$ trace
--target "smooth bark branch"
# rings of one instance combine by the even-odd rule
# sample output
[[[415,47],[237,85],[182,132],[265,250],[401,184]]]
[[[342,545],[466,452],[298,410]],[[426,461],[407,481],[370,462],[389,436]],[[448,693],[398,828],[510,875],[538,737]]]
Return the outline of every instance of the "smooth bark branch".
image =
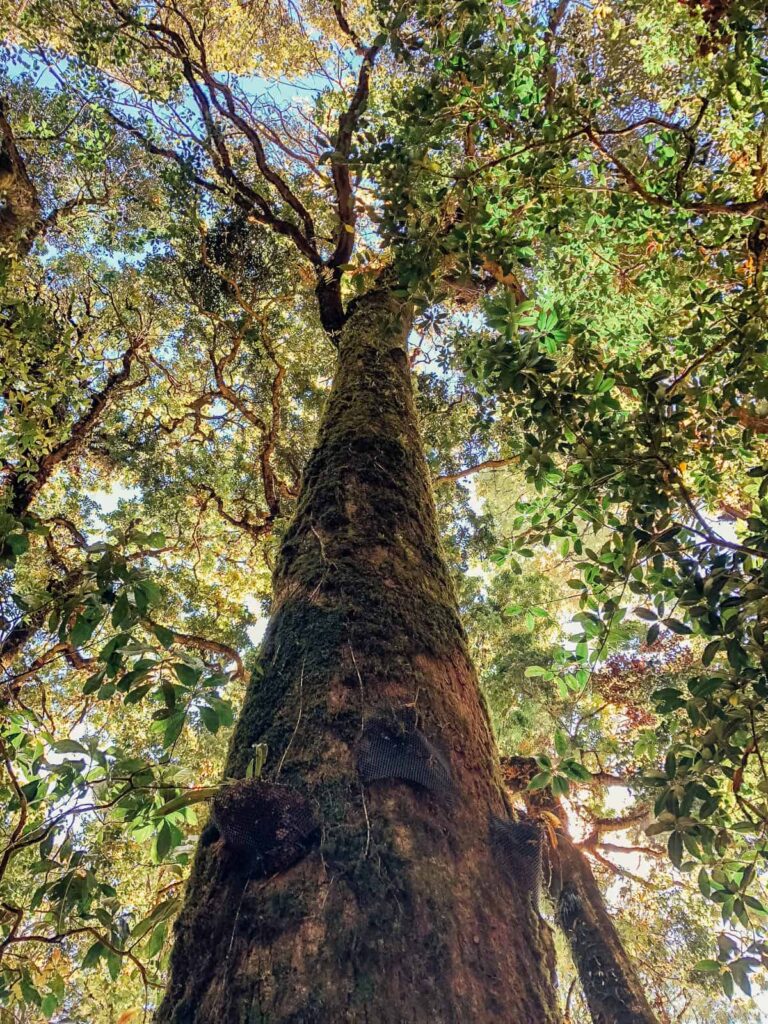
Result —
[[[462,479],[483,471],[502,469],[519,462],[519,457],[514,457],[486,460],[482,462],[457,471],[439,475],[433,481],[434,486],[441,486],[450,483],[457,482]]]
[[[233,514],[226,509],[222,498],[209,485],[202,485],[201,489],[207,496],[202,502],[202,508],[205,509],[211,500],[214,504],[219,514],[225,521],[246,533],[255,541],[260,541],[271,533],[273,526],[273,517],[269,515],[256,522],[246,515],[239,517]]]
[[[353,252],[355,236],[355,223],[356,219],[354,191],[348,162],[355,130],[368,99],[371,75],[380,47],[372,46],[365,50],[358,76],[356,88],[348,108],[339,119],[338,130],[335,142],[337,156],[332,158],[332,174],[337,200],[339,223],[337,243],[329,265],[336,268],[348,262]]]
[[[308,463],[295,516],[286,533],[276,571],[272,616],[262,649],[262,672],[250,685],[229,753],[225,776],[243,779],[256,742],[269,744],[264,784],[304,797],[318,824],[314,844],[290,865],[265,872],[234,851],[213,827],[199,849],[177,930],[169,987],[156,1019],[159,1024],[209,1024],[249,1020],[283,1024],[435,1024],[447,1022],[553,1024],[559,1019],[553,982],[554,964],[550,936],[518,882],[509,876],[489,840],[489,816],[506,813],[494,746],[441,548],[411,386],[405,342],[411,323],[410,311],[384,288],[354,303],[340,335],[337,369],[314,454]],[[441,756],[441,788],[418,787],[393,774],[365,784],[358,768],[361,746],[372,723],[406,718]]]

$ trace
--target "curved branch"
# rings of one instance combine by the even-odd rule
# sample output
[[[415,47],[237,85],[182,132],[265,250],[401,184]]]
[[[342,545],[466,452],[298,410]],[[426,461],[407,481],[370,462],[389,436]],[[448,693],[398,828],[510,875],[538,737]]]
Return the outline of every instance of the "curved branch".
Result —
[[[620,158],[610,151],[600,139],[595,129],[591,126],[586,129],[586,134],[593,146],[614,165],[632,193],[637,194],[653,207],[668,209],[680,209],[697,213],[731,215],[753,217],[768,208],[768,193],[751,200],[727,202],[704,202],[683,203],[667,199],[650,191]]]

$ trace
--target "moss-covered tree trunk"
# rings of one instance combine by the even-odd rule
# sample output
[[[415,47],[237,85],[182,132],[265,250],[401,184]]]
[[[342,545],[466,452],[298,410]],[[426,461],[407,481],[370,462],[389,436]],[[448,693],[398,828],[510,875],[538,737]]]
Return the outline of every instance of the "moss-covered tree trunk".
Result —
[[[555,907],[556,921],[566,936],[580,979],[593,1024],[658,1024],[658,1019],[648,1003],[639,977],[625,950],[608,911],[587,859],[561,831],[556,847],[549,850],[550,866],[549,888]]]
[[[533,758],[507,757],[502,760],[502,775],[511,792],[523,794],[529,823],[547,817],[548,825],[540,828],[544,847],[545,873],[557,923],[567,940],[593,1024],[658,1024],[658,1019],[647,1000],[640,977],[619,936],[586,856],[574,844],[567,833],[565,808],[549,788],[529,790],[525,787],[540,770]],[[559,820],[562,825],[553,828],[553,823]]]
[[[357,302],[341,333],[336,377],[293,522],[284,539],[276,575],[273,612],[262,655],[263,674],[251,684],[230,752],[226,775],[243,778],[255,743],[270,745],[263,782],[233,788],[213,812],[218,824],[201,844],[177,932],[168,991],[156,1019],[163,1024],[336,1024],[365,1021],[371,1024],[548,1024],[558,1020],[549,931],[489,843],[489,816],[506,814],[494,744],[441,550],[412,394],[406,348],[411,313],[384,288]]]

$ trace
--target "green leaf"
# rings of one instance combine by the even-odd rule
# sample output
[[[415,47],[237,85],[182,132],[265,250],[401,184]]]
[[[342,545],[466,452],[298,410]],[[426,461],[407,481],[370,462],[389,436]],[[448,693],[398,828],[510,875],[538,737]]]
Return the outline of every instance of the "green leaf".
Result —
[[[569,790],[569,782],[567,778],[561,775],[555,774],[552,779],[552,788],[554,796],[566,796]]]
[[[164,819],[155,837],[152,847],[152,858],[155,863],[161,863],[170,851],[172,843],[172,833],[168,823]]]
[[[167,922],[163,921],[155,927],[147,947],[147,956],[151,959],[157,956],[163,949],[168,928]]]
[[[665,618],[663,621],[666,627],[673,632],[680,635],[685,635],[693,633],[691,627],[674,618]]]
[[[82,692],[85,695],[89,695],[96,692],[100,687],[105,676],[105,670],[101,669],[87,679],[83,687]]]
[[[702,664],[706,666],[710,665],[721,646],[721,640],[714,640],[706,645],[702,654]]]
[[[592,775],[586,767],[576,760],[571,758],[562,761],[559,766],[559,770],[575,781],[580,781],[587,782],[592,780]]]
[[[107,966],[109,974],[113,982],[116,981],[120,973],[122,966],[122,957],[117,953],[111,950],[108,950],[106,956]]]
[[[174,663],[172,667],[179,681],[185,686],[190,687],[194,687],[198,681],[201,673],[199,671],[184,663]]]
[[[734,994],[734,985],[733,978],[729,971],[720,975],[721,985],[726,995],[730,998],[732,998]]]
[[[174,897],[170,899],[162,902],[152,910],[150,914],[132,928],[131,933],[131,938],[136,941],[140,939],[152,929],[159,922],[164,921],[172,915],[179,908],[181,901],[179,897]]]
[[[127,627],[134,616],[125,591],[118,596],[111,615],[111,623],[113,627],[121,629]]]
[[[107,955],[107,947],[104,946],[101,941],[96,941],[90,946],[85,955],[82,962],[82,967],[86,969],[93,966],[103,957]]]
[[[30,544],[29,537],[26,533],[11,533],[5,536],[5,542],[15,558],[27,552]]]
[[[90,639],[98,623],[98,620],[87,618],[81,614],[77,618],[75,624],[70,632],[70,640],[73,645],[77,647],[82,645]]]
[[[124,699],[124,704],[134,704],[140,702],[143,697],[152,689],[152,683],[147,684],[143,684],[130,690],[126,695]]]
[[[536,774],[530,781],[527,788],[530,790],[535,790],[544,788],[550,784],[552,779],[552,773],[546,771]]]
[[[658,618],[658,616],[654,610],[642,607],[636,607],[632,610],[636,616],[647,621],[655,622]]]
[[[174,642],[175,634],[169,629],[156,623],[152,628],[155,635],[158,640],[165,649],[170,649]]]
[[[200,707],[200,716],[203,723],[208,731],[215,734],[220,727],[220,721],[218,713],[213,708],[204,705]]]
[[[554,744],[557,755],[563,757],[569,748],[570,742],[568,737],[563,730],[558,729],[555,733],[554,738]]]
[[[52,1017],[59,1005],[59,1001],[56,995],[52,993],[48,993],[43,999],[40,1006],[43,1015],[48,1018]]]
[[[683,841],[682,836],[679,832],[673,831],[669,836],[667,848],[670,859],[675,866],[679,868],[682,862],[683,846]]]
[[[693,970],[698,971],[712,973],[719,972],[722,966],[718,961],[710,959],[702,959],[695,964]]]
[[[75,753],[88,755],[89,751],[81,744],[75,740],[67,739],[62,739],[51,744],[51,749],[57,753]]]
[[[186,715],[184,711],[171,714],[165,721],[163,740],[163,744],[166,748],[172,746],[179,736],[183,728],[186,719]]]

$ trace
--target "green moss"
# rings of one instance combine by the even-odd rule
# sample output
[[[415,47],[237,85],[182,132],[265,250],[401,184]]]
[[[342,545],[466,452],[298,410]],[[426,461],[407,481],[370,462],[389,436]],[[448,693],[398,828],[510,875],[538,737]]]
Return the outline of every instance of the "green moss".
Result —
[[[442,661],[467,662],[464,636],[440,543],[412,397],[405,348],[408,315],[385,293],[359,305],[341,336],[338,368],[315,452],[307,468],[295,517],[286,532],[276,570],[272,621],[262,647],[261,672],[250,685],[229,753],[226,775],[243,777],[255,742],[269,744],[265,779],[298,787],[311,802],[320,826],[320,848],[273,885],[246,891],[222,863],[217,841],[198,851],[171,968],[172,982],[157,1024],[192,1024],[189,1015],[212,990],[217,1002],[199,1021],[237,1020],[245,1005],[258,1022],[271,1020],[263,1006],[280,1007],[273,1018],[282,1024],[361,1019],[352,1008],[373,1000],[381,1021],[395,1020],[383,984],[395,965],[403,985],[410,978],[422,1019],[455,1020],[445,974],[457,936],[451,914],[456,879],[451,876],[452,840],[441,813],[419,813],[412,832],[413,852],[401,854],[396,827],[400,812],[379,814],[363,806],[354,751],[366,719],[411,705],[428,740],[463,724],[439,720],[448,704],[433,667]],[[309,921],[324,937],[306,977],[296,978],[290,935]],[[231,947],[233,933],[237,976],[222,980],[222,950]],[[403,814],[412,800],[434,800],[431,795],[403,788]],[[254,1002],[265,973],[269,995]],[[488,740],[467,735],[465,745]]]
[[[323,756],[322,735],[314,753],[308,722],[331,725],[338,739],[353,741],[360,709],[345,717],[335,712],[331,723],[327,709],[329,681],[338,676],[357,689],[359,679],[348,671],[351,650],[374,689],[365,698],[375,704],[376,690],[393,681],[405,693],[416,694],[422,682],[413,667],[416,655],[448,656],[464,643],[453,591],[442,555],[411,392],[404,346],[403,313],[384,295],[378,303],[359,309],[342,338],[338,371],[315,452],[307,468],[297,512],[285,535],[275,577],[275,612],[262,652],[263,676],[251,684],[230,751],[227,773],[236,777],[245,771],[254,742],[268,742],[274,766],[289,744],[301,710],[304,727],[290,753],[304,779],[311,777],[315,754],[318,766]],[[392,332],[382,331],[382,322],[389,316]]]

